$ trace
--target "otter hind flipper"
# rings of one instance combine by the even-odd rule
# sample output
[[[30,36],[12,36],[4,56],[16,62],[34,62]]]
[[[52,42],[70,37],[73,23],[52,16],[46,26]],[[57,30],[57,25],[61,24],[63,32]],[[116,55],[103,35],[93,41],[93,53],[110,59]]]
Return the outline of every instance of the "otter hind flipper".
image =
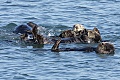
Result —
[[[61,39],[60,39],[56,41],[51,50],[51,51],[58,52],[59,52],[59,45],[61,41]]]

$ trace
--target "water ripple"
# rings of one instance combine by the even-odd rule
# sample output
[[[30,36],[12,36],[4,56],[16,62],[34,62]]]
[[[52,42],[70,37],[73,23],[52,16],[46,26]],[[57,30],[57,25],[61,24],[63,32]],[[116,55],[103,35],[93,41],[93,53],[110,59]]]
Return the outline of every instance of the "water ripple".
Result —
[[[120,26],[120,8],[119,10],[120,1],[118,0],[82,0],[60,0],[62,1],[54,0],[23,0],[25,1],[17,0],[4,0],[6,1],[1,1],[0,10],[0,18],[1,16],[0,23],[0,47],[1,45],[0,52],[0,66],[0,79],[5,80],[14,80],[18,79],[33,80],[47,80],[45,79],[51,80],[49,79],[56,80],[77,80],[75,79],[82,80],[99,80],[103,79],[103,80],[107,79],[112,80],[119,80],[120,69],[120,63],[119,59],[120,57],[119,53],[120,47],[118,43],[120,42],[120,32],[119,34]],[[100,30],[103,40],[107,40],[114,44],[116,51],[115,49],[115,54],[111,55],[103,55],[97,54],[94,52],[88,53],[76,51],[66,52],[51,52],[50,49],[51,48],[53,44],[45,45],[43,46],[39,45],[23,44],[19,39],[19,35],[11,33],[17,25],[25,24],[30,21],[34,22],[40,26],[42,26],[42,32],[41,33],[46,36],[51,35],[59,35],[63,30],[72,29],[73,25],[77,23],[83,24],[86,28],[91,29],[93,29],[93,27],[97,27]],[[82,47],[87,45],[81,44],[62,44],[59,46],[64,47]]]

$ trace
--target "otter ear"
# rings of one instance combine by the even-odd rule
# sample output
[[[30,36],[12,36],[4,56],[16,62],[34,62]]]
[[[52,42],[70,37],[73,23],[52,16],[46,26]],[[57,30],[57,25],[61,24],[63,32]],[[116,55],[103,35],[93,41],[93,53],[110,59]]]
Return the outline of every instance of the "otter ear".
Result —
[[[75,28],[75,25],[73,25],[73,28]]]
[[[73,31],[77,31],[75,29],[75,25],[73,25]]]
[[[99,30],[97,29],[99,28],[94,27],[93,31],[99,33],[100,34]]]

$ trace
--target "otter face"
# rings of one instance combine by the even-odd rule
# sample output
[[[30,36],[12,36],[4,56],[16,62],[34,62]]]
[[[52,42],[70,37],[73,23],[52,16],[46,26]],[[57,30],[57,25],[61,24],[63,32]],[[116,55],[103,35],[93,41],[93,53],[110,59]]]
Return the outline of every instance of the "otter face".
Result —
[[[92,29],[94,30],[88,30],[88,35],[89,39],[90,39],[94,40],[92,41],[97,43],[100,42],[101,42],[102,38],[101,40],[101,36],[99,30],[96,28]]]
[[[114,53],[114,49],[115,50],[113,45],[111,43],[105,42],[100,43],[97,47],[96,52],[98,53],[109,54]]]
[[[79,24],[75,24],[73,27],[73,31],[77,32],[85,29],[83,25]]]
[[[91,38],[95,38],[95,35],[93,31],[89,30],[88,33],[88,37]]]

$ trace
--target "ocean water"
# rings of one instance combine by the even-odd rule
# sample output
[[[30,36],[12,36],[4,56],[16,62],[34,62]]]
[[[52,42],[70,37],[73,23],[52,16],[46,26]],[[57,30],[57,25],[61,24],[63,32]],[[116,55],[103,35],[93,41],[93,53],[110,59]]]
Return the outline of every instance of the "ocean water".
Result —
[[[119,80],[120,78],[120,23],[120,0],[59,0],[5,0],[1,0],[0,3],[0,66],[0,80]],[[25,44],[21,42],[18,34],[14,34],[13,31],[15,27],[22,24],[25,24],[30,21],[31,21],[39,25],[40,26],[42,26],[43,30],[42,34],[46,36],[51,35],[58,35],[61,31],[69,29],[72,29],[73,25],[77,23],[82,24],[88,29],[94,29],[92,28],[96,27],[99,29],[103,40],[109,40],[113,45],[114,43],[115,50],[115,54],[111,55],[99,55],[94,52],[89,53],[76,51],[62,52],[56,53],[58,52],[51,52],[50,50],[53,44],[47,44],[43,46],[39,45],[31,45]],[[94,46],[98,44],[61,44],[60,47],[77,47]]]

